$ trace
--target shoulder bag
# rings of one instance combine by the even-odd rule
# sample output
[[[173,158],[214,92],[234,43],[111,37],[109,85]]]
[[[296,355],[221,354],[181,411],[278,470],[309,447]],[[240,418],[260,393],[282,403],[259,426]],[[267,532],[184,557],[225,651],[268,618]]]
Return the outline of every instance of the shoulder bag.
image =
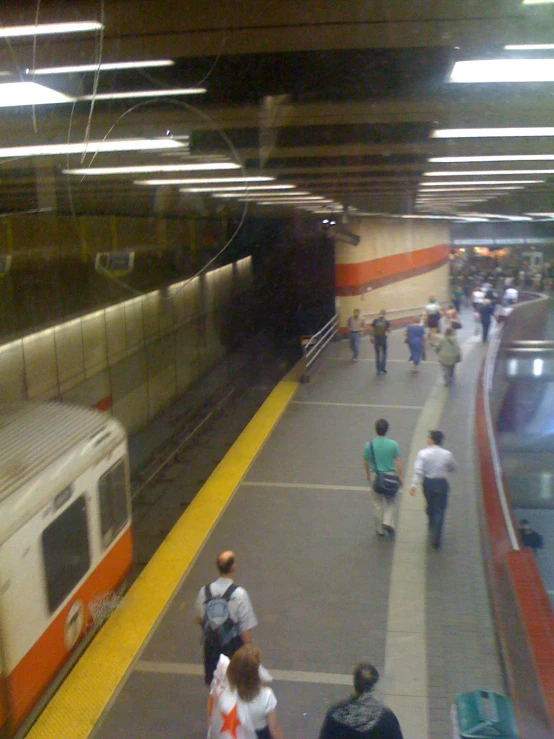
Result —
[[[373,490],[377,493],[383,495],[388,498],[394,498],[400,488],[400,482],[398,476],[394,474],[382,472],[378,470],[374,451],[372,442],[370,442],[370,449],[375,473],[375,477],[373,485]]]

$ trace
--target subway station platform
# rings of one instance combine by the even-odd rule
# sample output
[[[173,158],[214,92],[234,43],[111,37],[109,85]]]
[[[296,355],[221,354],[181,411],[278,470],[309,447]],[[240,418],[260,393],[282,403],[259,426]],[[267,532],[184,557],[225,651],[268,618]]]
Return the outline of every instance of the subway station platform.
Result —
[[[29,733],[29,738],[160,739],[203,739],[206,735],[206,691],[202,677],[200,630],[193,622],[193,604],[200,587],[216,578],[215,557],[229,547],[237,553],[236,581],[248,589],[260,624],[252,634],[262,650],[263,663],[273,675],[279,721],[287,739],[317,738],[327,706],[351,693],[353,667],[361,660],[374,662],[381,674],[377,692],[398,715],[405,739],[444,739],[453,735],[450,709],[455,693],[484,688],[506,693],[490,608],[482,559],[477,500],[479,486],[474,447],[474,390],[485,348],[474,334],[472,312],[465,310],[459,335],[464,357],[453,386],[445,389],[432,349],[417,376],[412,376],[402,329],[394,330],[389,340],[388,374],[376,376],[372,344],[364,338],[359,362],[352,362],[346,340],[330,344],[305,385],[291,372],[272,393],[186,511]],[[399,498],[396,537],[379,537],[375,532],[372,504],[363,468],[362,451],[380,416],[390,421],[389,437],[399,442],[405,470],[405,487]],[[460,466],[453,476],[442,547],[437,552],[428,546],[423,494],[408,495],[415,454],[424,445],[430,427],[445,431],[445,447],[453,452]]]

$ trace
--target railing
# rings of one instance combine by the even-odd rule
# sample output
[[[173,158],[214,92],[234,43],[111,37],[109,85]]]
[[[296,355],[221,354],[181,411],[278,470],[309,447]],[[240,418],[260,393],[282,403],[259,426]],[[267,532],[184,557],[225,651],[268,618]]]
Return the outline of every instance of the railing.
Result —
[[[307,337],[302,340],[304,359],[305,363],[304,372],[302,379],[303,383],[309,381],[309,370],[317,358],[325,348],[335,337],[338,331],[339,317],[336,313],[320,330],[311,337]]]

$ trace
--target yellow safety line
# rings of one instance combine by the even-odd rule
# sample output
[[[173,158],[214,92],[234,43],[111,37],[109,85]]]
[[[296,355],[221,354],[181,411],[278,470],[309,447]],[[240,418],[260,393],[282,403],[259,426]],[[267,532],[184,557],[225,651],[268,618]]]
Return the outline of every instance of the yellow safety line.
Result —
[[[298,364],[272,392],[206,482],[164,541],[116,610],[93,641],[44,710],[27,735],[27,739],[85,739],[89,735],[173,593],[218,519],[250,465],[292,398],[298,386],[298,379],[301,368]]]

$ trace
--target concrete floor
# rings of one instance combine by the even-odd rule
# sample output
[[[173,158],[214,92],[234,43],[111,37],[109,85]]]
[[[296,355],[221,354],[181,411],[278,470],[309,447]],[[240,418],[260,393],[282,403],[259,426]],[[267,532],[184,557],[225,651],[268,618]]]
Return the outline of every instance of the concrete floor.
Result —
[[[444,739],[452,735],[450,708],[455,693],[483,687],[505,693],[482,565],[476,499],[478,488],[473,441],[473,391],[484,348],[473,335],[470,311],[465,312],[459,338],[464,345],[464,360],[453,388],[444,388],[431,350],[419,376],[411,376],[402,330],[394,332],[389,343],[388,375],[376,377],[371,343],[364,341],[360,361],[352,364],[346,341],[330,345],[308,384],[302,385],[252,465],[181,584],[101,722],[91,735],[96,739],[205,738],[206,691],[201,678],[200,631],[192,622],[192,605],[200,587],[215,577],[214,559],[221,550],[233,547],[238,557],[237,581],[249,590],[260,623],[254,633],[267,668],[274,673],[279,719],[287,739],[317,737],[327,705],[349,694],[352,668],[360,659],[374,661],[382,676],[378,689],[388,705],[397,713],[406,739]],[[373,436],[374,421],[385,416],[390,422],[389,436],[398,441],[407,470],[406,492],[400,497],[396,539],[375,536],[372,508],[362,464],[363,444]],[[407,495],[414,455],[424,444],[428,428],[441,427],[460,467],[453,480],[442,549],[434,551],[427,546],[423,495]]]

